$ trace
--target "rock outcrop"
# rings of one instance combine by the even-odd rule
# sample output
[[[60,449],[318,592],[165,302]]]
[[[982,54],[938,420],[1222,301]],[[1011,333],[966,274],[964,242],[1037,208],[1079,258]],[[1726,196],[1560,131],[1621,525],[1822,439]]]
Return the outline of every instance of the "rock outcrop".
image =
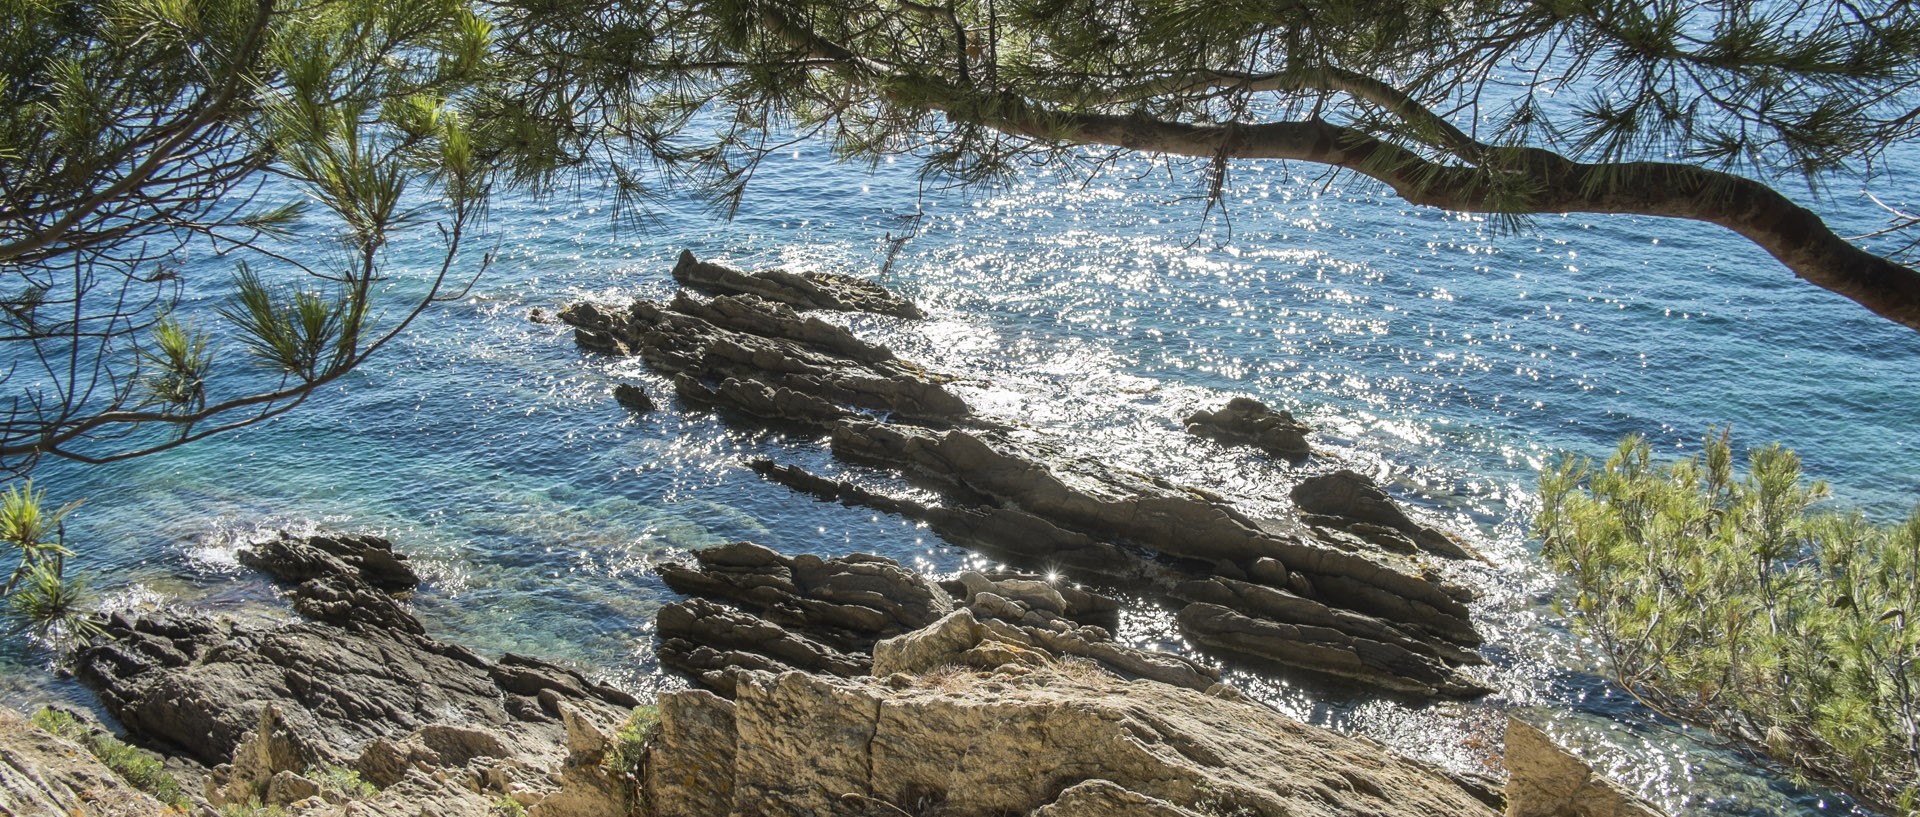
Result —
[[[1369,744],[1299,723],[1217,686],[1210,693],[1148,680],[1125,681],[1092,664],[1018,641],[964,607],[926,628],[877,643],[874,674],[843,678],[796,672],[743,672],[732,701],[702,689],[665,693],[659,699],[660,726],[650,747],[645,786],[657,817],[733,814],[794,815],[1127,815],[1223,815],[1367,814],[1382,817],[1485,817],[1495,812],[1442,775]]]
[[[777,269],[748,273],[717,264],[698,261],[691,252],[683,250],[672,272],[673,278],[682,285],[718,294],[743,294],[801,309],[867,312],[910,319],[924,318],[924,312],[911,301],[898,296],[879,285],[853,276],[817,272],[793,273]]]
[[[940,536],[1034,570],[1060,571],[1073,580],[1146,592],[1186,611],[1176,620],[1192,641],[1212,649],[1336,675],[1412,695],[1473,696],[1487,690],[1461,669],[1484,661],[1473,651],[1481,642],[1466,607],[1472,593],[1442,579],[1431,560],[1465,553],[1445,535],[1414,523],[1374,489],[1398,523],[1353,496],[1299,521],[1253,520],[1220,496],[1096,462],[1060,456],[1029,433],[982,421],[938,378],[841,328],[764,298],[764,280],[698,262],[688,255],[675,272],[679,281],[734,293],[703,299],[681,292],[667,306],[642,300],[617,313],[583,302],[562,312],[582,346],[615,354],[638,354],[654,369],[673,375],[681,400],[727,407],[736,421],[801,423],[831,431],[831,452],[841,460],[889,469],[937,493],[934,501],[857,486],[765,460],[752,465],[766,478],[827,500],[868,506],[926,521]],[[694,606],[675,609],[663,634],[699,635],[663,645],[664,659],[717,686],[736,669],[802,669],[838,675],[860,671],[869,643],[765,628],[733,611]],[[1282,438],[1303,428],[1283,414],[1242,399],[1216,415],[1209,427],[1284,449]],[[868,642],[887,634],[869,629]]]
[[[674,375],[678,396],[694,403],[722,405],[762,419],[823,425],[867,412],[945,426],[971,417],[967,404],[941,386],[943,379],[892,355],[889,350],[860,341],[843,328],[794,312],[791,308],[751,295],[731,295],[702,300],[681,292],[669,306],[638,299],[624,311],[614,312],[583,302],[563,310],[560,317],[576,327],[576,340],[582,347],[616,355],[638,354],[651,368]]]
[[[629,383],[615,384],[612,395],[616,403],[636,413],[646,413],[655,410],[656,406],[652,399],[642,386]]]
[[[12,709],[0,708],[0,815],[69,815],[73,817],[146,817],[166,813],[169,807],[130,785],[88,751],[72,741],[44,732]]]
[[[569,732],[587,727],[608,733],[639,703],[633,697],[550,662],[509,654],[494,661],[423,635],[424,627],[385,589],[411,586],[413,573],[384,539],[326,534],[303,538],[281,534],[252,544],[241,559],[295,586],[293,608],[312,620],[261,627],[189,614],[111,615],[104,623],[105,635],[77,654],[75,672],[132,734],[213,768],[207,798],[216,805],[262,798],[284,804],[314,796],[317,769],[348,768],[383,789],[378,798],[354,804],[358,814],[480,814],[501,797],[517,797],[535,805],[560,789],[552,779],[569,765]]]
[[[1343,548],[1283,526],[1253,520],[1216,496],[1088,462],[1066,460],[992,431],[923,429],[851,419],[833,426],[832,451],[840,459],[888,465],[943,490],[948,504],[934,506],[816,477],[796,468],[758,461],[753,467],[767,477],[824,499],[870,506],[922,519],[952,541],[1010,556],[1017,562],[1052,565],[1077,579],[1143,588],[1184,605],[1177,621],[1190,638],[1208,647],[1358,680],[1392,691],[1420,695],[1474,696],[1488,689],[1458,669],[1485,661],[1472,650],[1481,643],[1465,604],[1472,596],[1405,557],[1370,547]]]
[[[657,656],[664,666],[682,671],[710,690],[732,698],[741,678],[752,673],[798,671],[843,678],[924,670],[913,648],[916,639],[963,640],[971,646],[987,638],[994,645],[962,662],[975,666],[997,667],[1007,655],[1022,651],[1077,657],[1128,677],[1153,678],[1176,685],[1205,690],[1218,678],[1210,669],[1176,657],[1133,649],[1114,643],[1109,629],[1082,622],[1111,619],[1118,603],[1093,593],[1024,576],[990,576],[968,571],[944,588],[884,557],[861,554],[831,559],[807,555],[789,557],[744,541],[696,552],[697,568],[663,563],[658,569],[671,588],[696,597],[665,606],[657,616]],[[907,651],[888,655],[878,650],[881,643],[894,643]]]
[[[1386,549],[1403,553],[1422,551],[1453,559],[1476,559],[1480,558],[1443,531],[1416,522],[1367,476],[1345,469],[1303,480],[1291,491],[1291,497],[1303,514],[1303,521],[1318,528],[1344,531]]]
[[[1506,788],[1508,817],[1664,817],[1662,812],[1617,784],[1594,773],[1590,766],[1552,741],[1536,727],[1509,716],[1505,739],[1505,763],[1510,775]]]
[[[1199,411],[1186,418],[1184,423],[1189,433],[1230,445],[1249,445],[1276,457],[1292,461],[1302,460],[1310,455],[1311,449],[1305,437],[1310,427],[1298,421],[1287,410],[1274,410],[1257,400],[1238,396],[1216,411]]]

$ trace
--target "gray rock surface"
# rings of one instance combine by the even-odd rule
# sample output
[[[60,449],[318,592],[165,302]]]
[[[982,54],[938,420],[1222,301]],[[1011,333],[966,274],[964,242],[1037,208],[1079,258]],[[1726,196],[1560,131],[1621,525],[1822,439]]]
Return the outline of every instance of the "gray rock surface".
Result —
[[[998,666],[1014,656],[1038,651],[1079,658],[1125,675],[1204,690],[1218,679],[1213,671],[1177,657],[1133,649],[1114,643],[1110,631],[1069,617],[1104,618],[1117,608],[1116,601],[1079,589],[1021,577],[992,578],[972,571],[955,580],[955,594],[888,559],[862,554],[827,560],[809,555],[789,557],[744,541],[696,552],[697,568],[663,563],[658,569],[671,588],[697,597],[663,607],[656,618],[656,654],[663,665],[685,673],[707,689],[732,698],[742,678],[754,672],[801,671],[839,677],[919,671],[926,648],[914,647],[915,639],[935,639],[940,643],[966,641],[966,649],[933,651],[943,656],[980,648],[963,659],[972,666]]]
[[[1214,411],[1201,410],[1183,420],[1189,433],[1230,445],[1250,445],[1274,456],[1293,461],[1305,459],[1312,451],[1304,435],[1311,429],[1297,420],[1286,410],[1275,410],[1254,399],[1239,397],[1231,400],[1226,406]]]
[[[583,302],[566,308],[559,316],[576,327],[576,340],[582,347],[612,355],[638,355],[657,371],[679,376],[675,387],[683,397],[700,402],[719,403],[763,419],[825,424],[860,411],[881,412],[921,422],[951,424],[971,418],[969,406],[940,385],[943,379],[856,338],[845,330],[812,318],[802,318],[785,306],[750,296],[723,297],[703,302],[681,293],[670,306],[639,300],[618,313]]]
[[[866,312],[911,319],[924,318],[924,312],[915,304],[890,292],[884,286],[856,277],[830,273],[809,272],[797,274],[776,269],[747,273],[717,264],[698,261],[691,252],[683,250],[672,272],[674,279],[683,285],[714,292],[752,295],[799,309],[818,309]]]
[[[1483,662],[1466,604],[1472,594],[1441,579],[1426,557],[1464,554],[1446,535],[1414,524],[1384,497],[1357,493],[1328,509],[1365,518],[1318,514],[1309,523],[1252,519],[1218,495],[1051,450],[1033,433],[984,423],[936,377],[837,326],[768,300],[767,287],[781,276],[749,276],[684,256],[675,275],[682,283],[730,293],[704,299],[681,291],[667,306],[639,300],[620,313],[581,303],[562,312],[586,348],[640,356],[654,369],[672,374],[682,402],[723,407],[753,423],[799,423],[831,430],[831,452],[842,460],[891,470],[937,494],[896,495],[764,460],[751,465],[766,478],[826,500],[871,507],[925,521],[941,537],[1023,566],[1190,605],[1202,601],[1192,583],[1216,578],[1241,584],[1206,589],[1204,602],[1230,609],[1234,616],[1198,611],[1176,619],[1205,647],[1330,673],[1402,692],[1471,696],[1485,690],[1459,669]],[[832,624],[820,615],[875,616],[873,609],[815,597],[792,585],[726,594],[725,584],[697,588],[698,575],[667,568],[662,573],[675,590],[728,601],[746,613],[683,606],[662,620],[662,660],[729,694],[735,671],[800,669],[836,675],[864,671],[865,655],[886,627],[918,627],[936,618]],[[1196,431],[1298,453],[1303,425],[1252,400],[1194,417]],[[1066,602],[1008,587],[994,597],[1026,605],[1019,613],[991,599],[967,602],[981,616],[1040,627],[1050,615],[1082,624],[1101,624],[1054,608]]]
[[[168,807],[130,785],[83,747],[35,727],[28,719],[12,709],[0,708],[0,815],[26,817],[45,815],[67,815],[71,817],[145,817],[166,813]]]
[[[246,624],[194,614],[114,615],[104,622],[105,635],[76,654],[75,675],[99,691],[102,702],[132,734],[208,766],[208,801],[228,805],[262,797],[305,814],[418,815],[484,814],[496,800],[510,796],[536,803],[564,791],[576,799],[592,792],[567,775],[581,728],[610,732],[638,702],[631,696],[550,662],[508,654],[494,661],[423,635],[424,628],[393,597],[369,583],[367,575],[394,575],[386,565],[391,546],[343,547],[356,537],[325,536],[302,539],[280,536],[249,560],[300,584],[292,591],[293,607],[314,619],[277,625]],[[375,797],[354,800],[311,790],[324,767],[349,768],[384,789]],[[313,576],[316,564],[332,571]]]
[[[630,383],[619,383],[613,388],[612,395],[616,403],[636,413],[646,413],[655,410],[656,406],[654,402],[642,386]]]
[[[1395,550],[1406,550],[1415,545],[1421,550],[1452,559],[1476,559],[1480,557],[1465,548],[1443,531],[1418,523],[1410,517],[1368,477],[1345,469],[1303,480],[1291,491],[1291,497],[1310,522],[1348,530],[1365,539]],[[1395,545],[1403,538],[1412,541],[1407,545]]]

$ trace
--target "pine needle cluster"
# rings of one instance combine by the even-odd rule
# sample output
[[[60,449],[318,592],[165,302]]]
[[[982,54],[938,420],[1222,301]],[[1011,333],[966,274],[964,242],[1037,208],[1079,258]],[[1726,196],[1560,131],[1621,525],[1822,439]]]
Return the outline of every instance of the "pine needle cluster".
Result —
[[[1751,451],[1745,475],[1736,475],[1729,436],[1708,436],[1702,456],[1656,465],[1644,440],[1630,435],[1601,467],[1571,456],[1541,475],[1543,507],[1536,523],[1546,559],[1571,582],[1570,611],[1618,684],[1658,712],[1706,727],[1801,775],[1834,786],[1890,813],[1913,814],[1920,799],[1920,621],[1920,510],[1897,526],[1874,524],[1857,511],[1837,512],[1817,508],[1828,487],[1804,478],[1798,456],[1777,444]]]

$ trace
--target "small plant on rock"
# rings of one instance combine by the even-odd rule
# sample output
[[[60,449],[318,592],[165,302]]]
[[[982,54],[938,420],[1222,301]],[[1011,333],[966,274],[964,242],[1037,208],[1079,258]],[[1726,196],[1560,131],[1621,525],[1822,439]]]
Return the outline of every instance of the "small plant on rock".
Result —
[[[379,790],[375,785],[362,779],[357,771],[332,764],[326,764],[309,769],[306,776],[317,784],[323,792],[333,792],[347,799],[366,799],[378,794]]]
[[[95,732],[70,713],[46,707],[30,717],[33,724],[50,734],[78,743],[132,786],[179,810],[188,809],[189,802],[181,785],[175,777],[165,771],[159,758],[150,753],[127,744],[111,735]]]
[[[612,743],[603,762],[609,774],[620,784],[630,803],[639,803],[640,782],[645,756],[646,743],[659,724],[659,712],[656,705],[642,705],[634,709],[626,720],[615,731]]]

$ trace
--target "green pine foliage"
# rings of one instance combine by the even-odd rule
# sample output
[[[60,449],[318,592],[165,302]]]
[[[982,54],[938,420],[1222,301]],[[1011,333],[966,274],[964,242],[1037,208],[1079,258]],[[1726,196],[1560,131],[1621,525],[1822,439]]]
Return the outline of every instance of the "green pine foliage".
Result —
[[[75,501],[50,512],[45,507],[45,490],[36,490],[30,479],[0,491],[0,550],[10,551],[18,558],[14,568],[0,588],[6,611],[44,637],[85,636],[97,631],[83,606],[86,596],[84,578],[65,575],[65,559],[73,553],[65,546],[63,519],[81,504]]]
[[[1900,525],[1875,525],[1859,513],[1819,510],[1828,488],[1804,478],[1798,456],[1776,444],[1750,452],[1745,475],[1736,474],[1728,435],[1709,435],[1702,456],[1656,465],[1645,440],[1629,436],[1600,468],[1570,456],[1541,476],[1542,509],[1535,525],[1546,557],[1571,583],[1570,611],[1581,631],[1592,638],[1615,682],[1655,710],[1737,741],[1783,767],[1854,794],[1889,813],[1912,813],[1920,799],[1920,621],[1920,510]]]

